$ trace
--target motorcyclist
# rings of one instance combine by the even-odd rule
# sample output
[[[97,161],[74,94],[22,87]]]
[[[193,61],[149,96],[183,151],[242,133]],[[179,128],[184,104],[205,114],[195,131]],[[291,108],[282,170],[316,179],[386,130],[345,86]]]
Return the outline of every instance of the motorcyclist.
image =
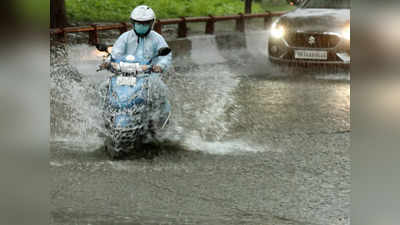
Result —
[[[164,38],[159,34],[153,30],[156,17],[154,11],[149,7],[145,5],[139,5],[132,12],[130,18],[133,25],[133,29],[122,34],[117,40],[113,46],[111,53],[111,64],[116,70],[127,71],[130,66],[136,63],[125,63],[124,60],[139,62],[142,66],[142,71],[147,70],[149,61],[152,60],[151,63],[153,73],[149,74],[146,78],[151,85],[148,86],[149,100],[151,109],[149,111],[150,122],[148,126],[150,130],[163,127],[169,122],[171,107],[167,97],[168,88],[164,83],[159,75],[159,73],[166,71],[171,64],[172,58],[172,54],[170,53],[165,56],[158,56],[158,50],[168,46]],[[127,68],[123,69],[125,65]]]
[[[136,60],[142,62],[144,64],[155,56],[160,48],[168,46],[164,38],[156,32],[152,30],[155,22],[156,17],[154,11],[149,7],[145,5],[139,5],[132,12],[130,18],[133,25],[133,29],[122,34],[115,43],[112,49],[111,56],[113,59],[120,60],[128,55],[134,56]],[[152,62],[154,72],[160,73],[168,69],[171,63],[171,53],[166,56],[157,56]]]

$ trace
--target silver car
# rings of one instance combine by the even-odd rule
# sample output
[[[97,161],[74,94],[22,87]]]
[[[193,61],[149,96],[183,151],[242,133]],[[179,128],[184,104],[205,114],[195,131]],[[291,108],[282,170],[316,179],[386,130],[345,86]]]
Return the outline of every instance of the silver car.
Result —
[[[335,64],[350,65],[350,0],[306,0],[295,10],[285,14],[274,21],[270,29],[270,33],[268,41],[268,49],[270,61],[275,62],[310,64]]]

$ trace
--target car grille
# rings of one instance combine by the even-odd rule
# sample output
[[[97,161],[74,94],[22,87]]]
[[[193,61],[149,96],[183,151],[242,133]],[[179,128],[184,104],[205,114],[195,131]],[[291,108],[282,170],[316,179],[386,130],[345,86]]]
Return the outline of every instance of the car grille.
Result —
[[[288,44],[293,47],[297,47],[318,48],[332,48],[337,46],[340,41],[340,37],[336,35],[328,34],[319,34],[299,33],[290,33],[286,35],[285,39]]]

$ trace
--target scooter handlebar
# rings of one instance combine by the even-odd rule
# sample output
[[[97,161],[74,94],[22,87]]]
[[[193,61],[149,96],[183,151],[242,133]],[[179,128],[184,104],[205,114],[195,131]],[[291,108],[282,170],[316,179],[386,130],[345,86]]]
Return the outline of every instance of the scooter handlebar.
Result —
[[[113,73],[132,73],[136,74],[141,73],[150,73],[155,72],[153,67],[155,66],[151,64],[149,64],[141,65],[137,63],[128,63],[122,62],[118,63],[114,62],[104,62],[98,66],[97,72],[104,70],[107,70]],[[144,70],[143,68],[144,66],[148,67]],[[157,71],[156,73],[161,73]]]

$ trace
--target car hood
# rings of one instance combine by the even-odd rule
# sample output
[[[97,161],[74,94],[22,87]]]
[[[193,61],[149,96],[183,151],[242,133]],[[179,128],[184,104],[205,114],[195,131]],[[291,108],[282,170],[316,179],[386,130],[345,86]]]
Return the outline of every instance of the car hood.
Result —
[[[343,28],[350,20],[350,9],[309,9],[299,8],[282,16],[279,23],[284,25],[288,29],[292,31],[303,32],[340,32]]]

